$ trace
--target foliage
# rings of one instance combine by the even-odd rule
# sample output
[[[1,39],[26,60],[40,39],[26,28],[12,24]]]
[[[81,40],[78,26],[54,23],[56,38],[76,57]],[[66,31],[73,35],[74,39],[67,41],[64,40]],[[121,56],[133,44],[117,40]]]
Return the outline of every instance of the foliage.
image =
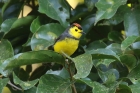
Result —
[[[1,92],[5,93],[3,89],[6,87],[13,93],[139,93],[140,87],[140,43],[140,0],[84,0],[83,4],[79,5],[73,10],[66,0],[10,0],[0,0],[0,72],[1,76],[0,81],[0,88]],[[70,57],[66,55],[67,60],[61,55],[57,53],[50,49],[50,47],[54,42],[55,40],[68,26],[75,22],[80,23],[86,35],[83,35],[80,41],[79,47],[75,53]],[[18,18],[19,14],[24,10],[23,8],[25,5],[31,7],[32,11],[28,15],[24,17]],[[33,64],[38,63],[39,66],[35,68]]]

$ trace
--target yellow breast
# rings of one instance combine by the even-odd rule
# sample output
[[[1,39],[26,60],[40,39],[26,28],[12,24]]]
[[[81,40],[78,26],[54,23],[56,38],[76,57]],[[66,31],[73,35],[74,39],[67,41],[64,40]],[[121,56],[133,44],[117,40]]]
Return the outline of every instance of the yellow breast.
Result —
[[[76,50],[78,48],[79,40],[77,40],[70,38],[65,38],[64,40],[58,41],[54,44],[54,51],[59,53],[63,54],[63,52],[68,55],[71,56]]]

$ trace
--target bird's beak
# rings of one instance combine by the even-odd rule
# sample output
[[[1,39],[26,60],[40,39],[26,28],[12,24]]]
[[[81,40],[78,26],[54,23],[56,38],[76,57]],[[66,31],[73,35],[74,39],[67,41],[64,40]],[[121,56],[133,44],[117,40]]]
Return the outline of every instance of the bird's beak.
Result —
[[[85,32],[81,32],[83,34],[87,34]]]

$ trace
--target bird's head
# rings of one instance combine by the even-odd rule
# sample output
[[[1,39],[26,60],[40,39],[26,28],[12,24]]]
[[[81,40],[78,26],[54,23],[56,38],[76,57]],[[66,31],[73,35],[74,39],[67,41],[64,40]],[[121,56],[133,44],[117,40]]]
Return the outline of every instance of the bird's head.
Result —
[[[82,35],[84,33],[82,29],[81,25],[80,25],[77,23],[73,23],[70,27],[70,28],[68,32],[69,34],[75,38],[79,39]]]

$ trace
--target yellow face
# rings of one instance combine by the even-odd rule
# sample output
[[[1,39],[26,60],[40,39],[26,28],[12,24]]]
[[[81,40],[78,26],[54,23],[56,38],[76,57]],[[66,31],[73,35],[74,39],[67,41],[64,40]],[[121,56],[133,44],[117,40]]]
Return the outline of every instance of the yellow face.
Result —
[[[69,34],[78,39],[82,36],[83,30],[79,28],[76,26],[72,26],[69,31]]]

